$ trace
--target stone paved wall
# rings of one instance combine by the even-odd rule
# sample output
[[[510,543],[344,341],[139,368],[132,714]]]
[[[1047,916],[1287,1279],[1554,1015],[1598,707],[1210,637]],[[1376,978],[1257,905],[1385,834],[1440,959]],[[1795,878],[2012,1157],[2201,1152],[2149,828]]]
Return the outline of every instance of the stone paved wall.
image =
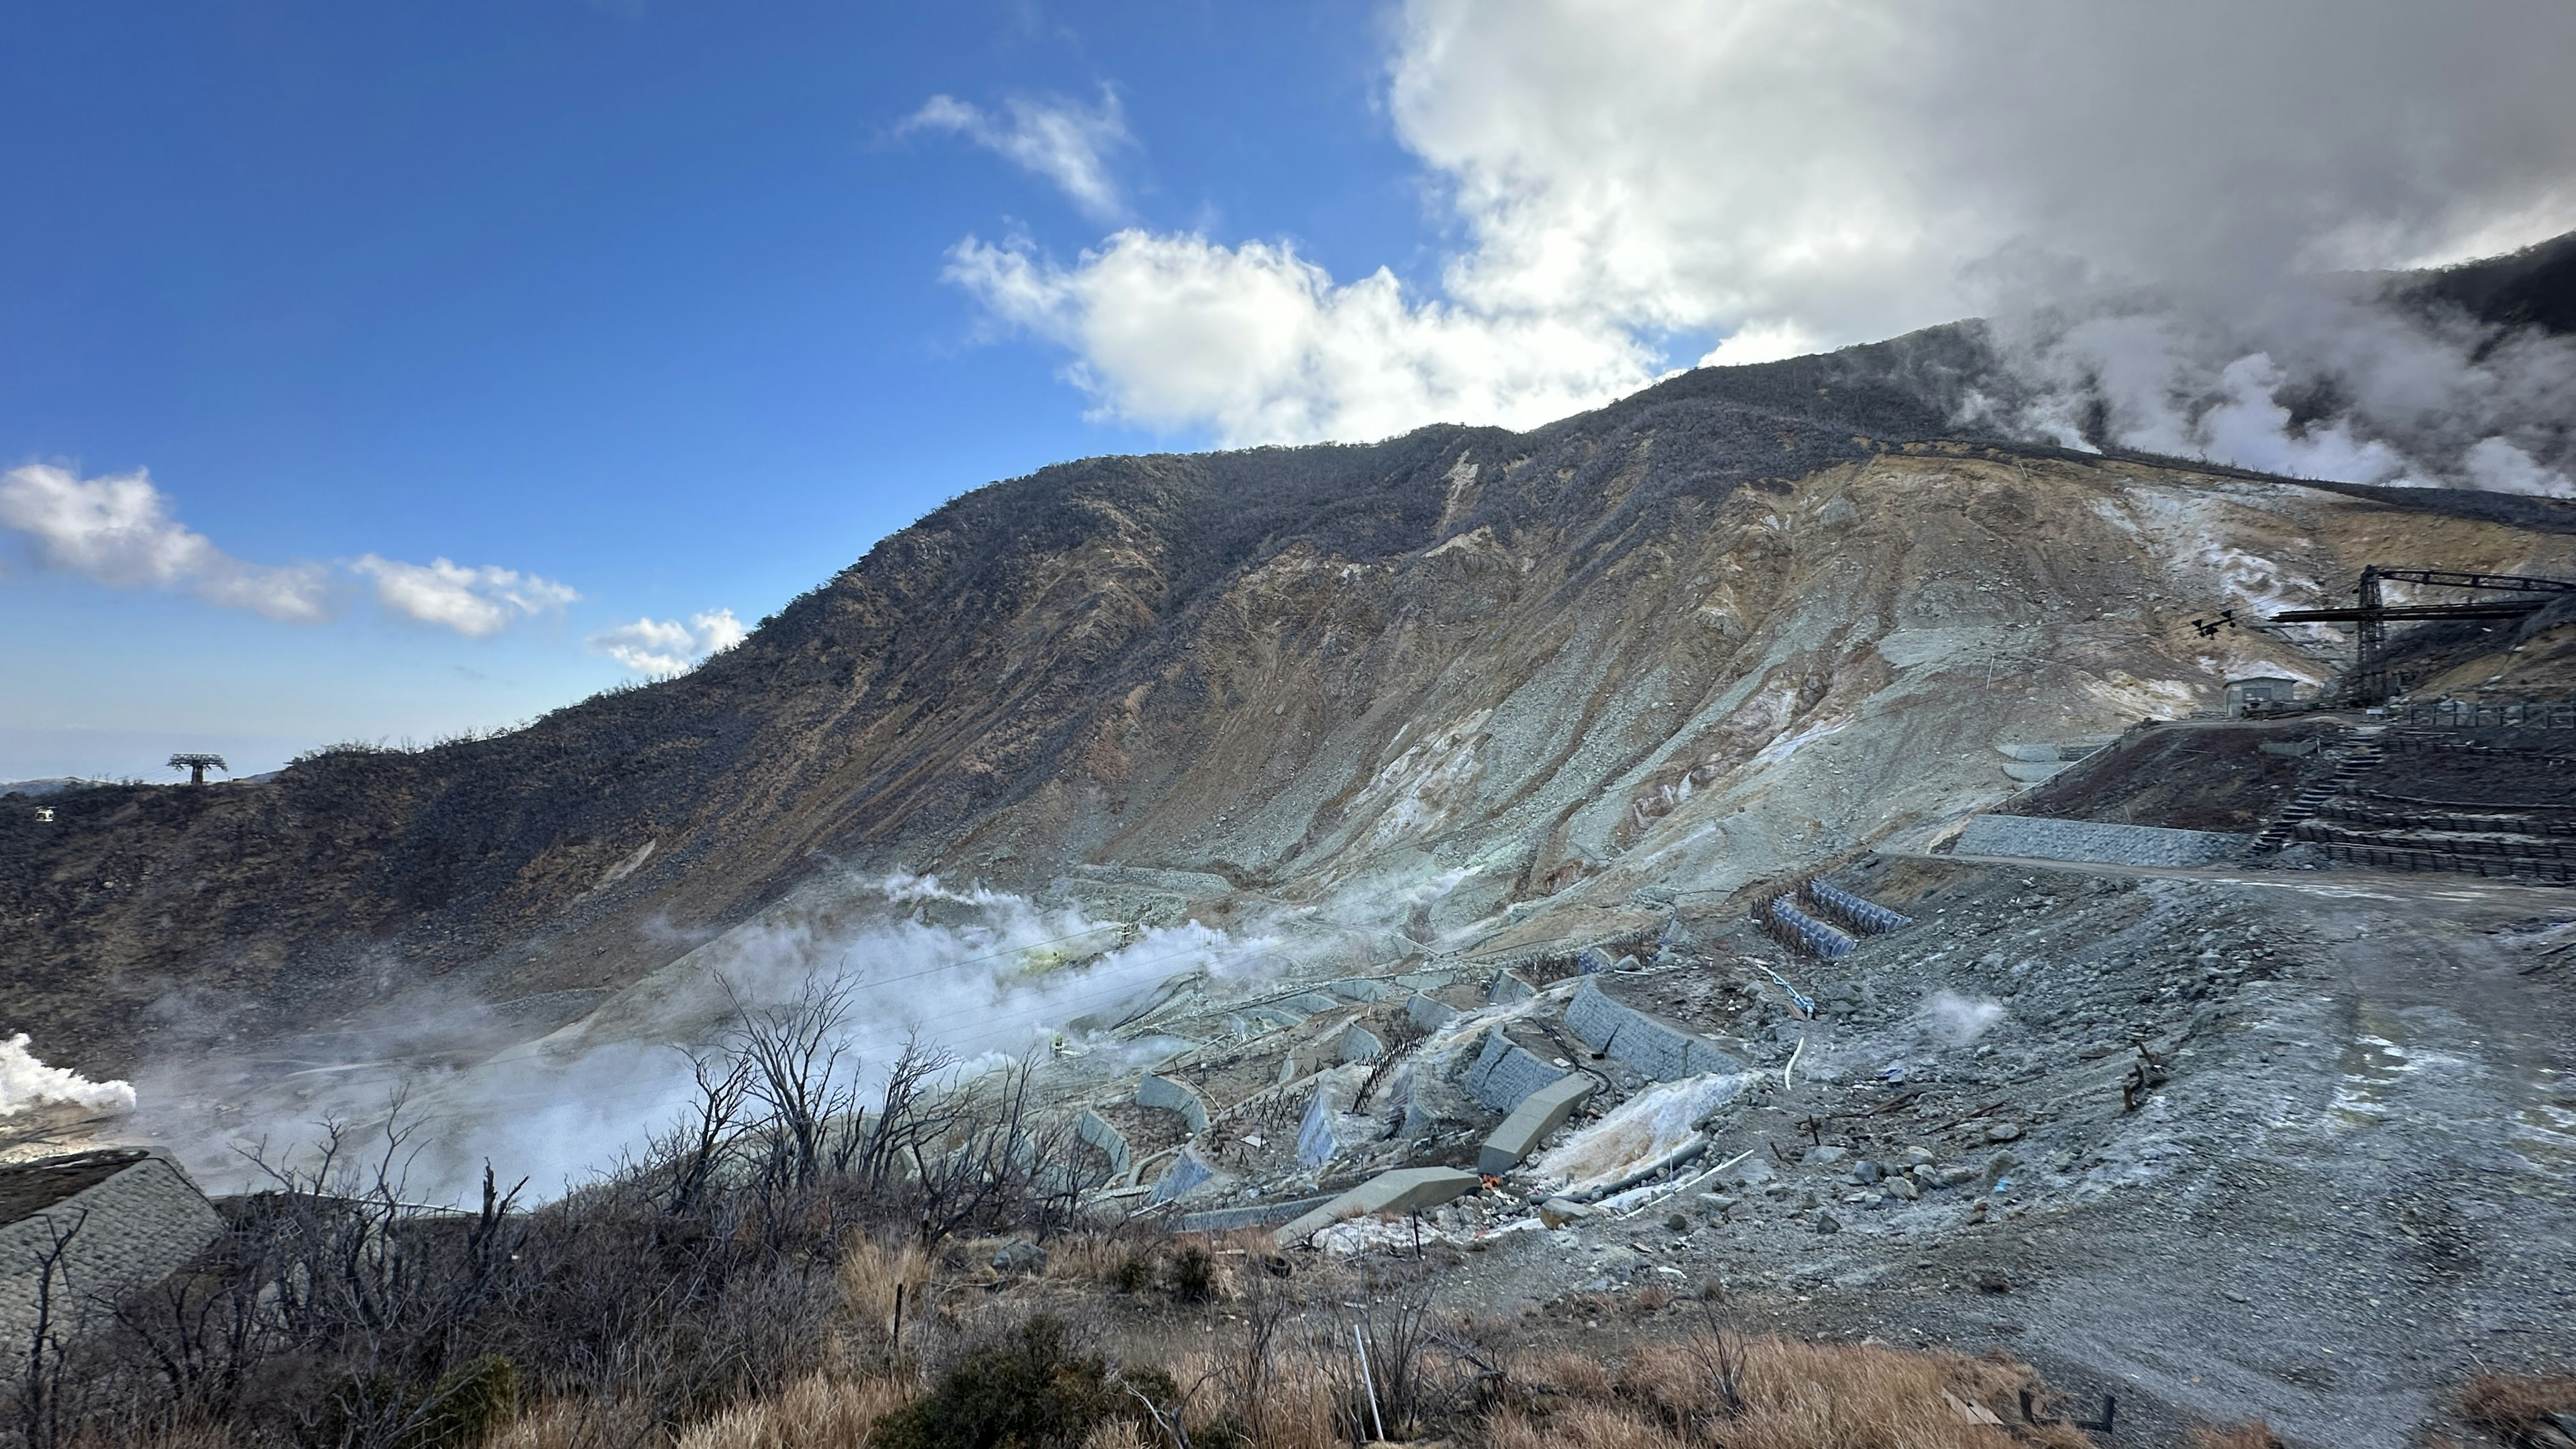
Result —
[[[1987,814],[1973,818],[1955,841],[1957,854],[2047,859],[2153,867],[2196,867],[2232,860],[2252,844],[2252,836],[2120,824]]]
[[[1490,1032],[1483,1049],[1461,1076],[1460,1083],[1480,1102],[1494,1111],[1509,1113],[1529,1095],[1557,1081],[1563,1074],[1545,1060],[1512,1042],[1501,1030]]]
[[[179,1165],[156,1152],[87,1189],[0,1228],[0,1352],[22,1360],[37,1320],[37,1299],[58,1232],[69,1239],[53,1272],[55,1324],[73,1333],[95,1326],[113,1301],[158,1283],[212,1243],[223,1229],[220,1217]]]
[[[1675,1080],[1704,1073],[1743,1071],[1746,1065],[1711,1042],[1611,999],[1594,981],[1586,980],[1577,990],[1565,1012],[1566,1026],[1596,1050],[1625,1062],[1656,1080]]]

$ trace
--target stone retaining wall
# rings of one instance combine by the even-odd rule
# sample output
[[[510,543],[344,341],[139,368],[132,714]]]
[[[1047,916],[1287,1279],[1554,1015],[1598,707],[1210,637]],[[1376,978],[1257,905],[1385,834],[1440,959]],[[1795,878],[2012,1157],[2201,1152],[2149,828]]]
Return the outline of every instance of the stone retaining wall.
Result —
[[[1673,1080],[1710,1072],[1744,1071],[1746,1065],[1710,1041],[1610,999],[1594,981],[1586,980],[1577,990],[1564,1013],[1567,1027],[1598,1051],[1625,1062],[1656,1080]]]
[[[2044,859],[2150,867],[2197,867],[2234,860],[2252,844],[2253,836],[2119,824],[1986,814],[1971,819],[1953,846],[1957,854]]]
[[[68,1337],[99,1325],[115,1301],[157,1284],[213,1243],[223,1229],[220,1217],[183,1170],[165,1155],[136,1152],[109,1177],[0,1227],[0,1350],[22,1364],[38,1319],[38,1296],[51,1272],[52,1328]],[[49,1163],[9,1168],[12,1175],[46,1172]],[[76,1154],[50,1163],[67,1163],[99,1154]]]

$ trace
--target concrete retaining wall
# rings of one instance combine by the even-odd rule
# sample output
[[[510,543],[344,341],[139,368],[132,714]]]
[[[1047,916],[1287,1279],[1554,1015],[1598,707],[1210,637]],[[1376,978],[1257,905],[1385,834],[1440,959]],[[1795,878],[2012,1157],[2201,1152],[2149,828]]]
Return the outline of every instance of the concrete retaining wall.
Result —
[[[1416,1027],[1427,1033],[1436,1031],[1462,1014],[1456,1009],[1426,994],[1417,993],[1407,1000],[1406,1015]]]
[[[1132,1158],[1128,1142],[1115,1126],[1089,1109],[1085,1109],[1076,1121],[1077,1136],[1086,1143],[1100,1150],[1109,1159],[1112,1176],[1124,1176],[1132,1166]]]
[[[1355,1022],[1346,1028],[1338,1043],[1338,1051],[1341,1060],[1346,1063],[1373,1062],[1383,1056],[1386,1050],[1384,1042],[1368,1029]]]
[[[1293,1246],[1327,1227],[1352,1218],[1383,1213],[1406,1213],[1450,1201],[1481,1187],[1479,1174],[1451,1168],[1426,1167],[1401,1169],[1384,1173],[1304,1214],[1278,1230],[1275,1240],[1281,1247]]]
[[[1468,1092],[1491,1110],[1509,1113],[1531,1094],[1556,1082],[1563,1074],[1545,1060],[1512,1042],[1501,1030],[1493,1030],[1487,1037],[1484,1048],[1458,1079]]]
[[[1588,979],[1578,988],[1565,1013],[1567,1027],[1597,1050],[1627,1063],[1656,1080],[1673,1080],[1710,1072],[1737,1072],[1747,1067],[1711,1041],[1612,1000]]]
[[[1191,1087],[1174,1079],[1149,1075],[1140,1081],[1134,1100],[1141,1106],[1175,1112],[1183,1117],[1189,1133],[1194,1136],[1207,1130],[1211,1116],[1204,1102]]]
[[[1551,1132],[1564,1123],[1576,1107],[1597,1088],[1592,1078],[1570,1073],[1557,1082],[1527,1096],[1481,1145],[1477,1170],[1486,1175],[1498,1175],[1519,1164]]]
[[[1274,1224],[1294,1219],[1334,1201],[1335,1194],[1289,1199],[1281,1199],[1182,1215],[1174,1227],[1176,1231],[1187,1233],[1218,1233]]]
[[[1200,1157],[1194,1147],[1184,1147],[1164,1174],[1157,1180],[1148,1196],[1148,1204],[1158,1204],[1173,1200],[1225,1176]]]
[[[1956,840],[1954,851],[1959,854],[2060,860],[2148,867],[2196,867],[2233,860],[2252,844],[2251,835],[1989,814],[1972,818]]]

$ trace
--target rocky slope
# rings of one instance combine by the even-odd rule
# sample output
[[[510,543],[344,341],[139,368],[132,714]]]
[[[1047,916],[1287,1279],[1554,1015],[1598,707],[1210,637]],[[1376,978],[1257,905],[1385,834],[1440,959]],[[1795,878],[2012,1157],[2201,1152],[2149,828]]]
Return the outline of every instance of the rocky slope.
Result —
[[[45,1051],[116,1071],[178,1023],[254,1037],[430,981],[460,986],[543,1030],[836,865],[938,872],[1032,890],[1087,862],[1206,872],[1271,901],[1338,902],[1336,921],[1417,941],[1474,924],[1544,934],[1681,892],[1705,900],[1990,801],[2011,787],[1989,745],[2075,738],[2212,703],[2225,676],[2258,668],[2322,681],[2330,657],[2253,634],[2201,640],[2185,621],[2219,607],[2320,603],[2372,560],[2547,573],[2576,571],[2576,509],[2529,499],[2320,486],[2165,463],[1937,440],[1936,394],[1958,337],[1932,335],[1785,365],[1688,374],[1612,407],[1527,434],[1436,427],[1378,445],[1090,460],[976,491],[928,516],[686,678],[596,697],[515,734],[414,752],[335,750],[254,785],[92,788],[0,810],[0,987]]]

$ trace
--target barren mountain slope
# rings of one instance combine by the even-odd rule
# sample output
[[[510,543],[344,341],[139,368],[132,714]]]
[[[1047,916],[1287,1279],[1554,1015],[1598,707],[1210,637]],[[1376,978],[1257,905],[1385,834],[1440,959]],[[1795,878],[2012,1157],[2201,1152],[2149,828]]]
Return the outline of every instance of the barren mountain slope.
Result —
[[[1996,742],[2071,739],[2208,702],[2231,671],[2327,672],[2258,635],[2200,641],[2182,621],[2218,606],[2318,602],[2371,560],[2565,573],[2576,550],[2568,509],[2538,502],[2338,489],[2070,454],[1871,441],[1838,417],[1797,416],[1724,399],[1747,380],[1699,374],[1529,435],[1438,427],[1379,445],[1086,461],[977,491],[927,517],[688,677],[585,701],[516,734],[417,752],[334,751],[258,785],[98,789],[55,796],[50,826],[21,803],[0,812],[0,981],[46,1052],[112,1071],[134,1060],[139,1031],[184,1018],[255,1036],[429,981],[461,985],[546,1029],[807,879],[816,857],[1038,887],[1081,861],[1210,871],[1271,898],[1333,903],[1334,919],[1364,930],[1448,931],[1482,920],[1561,936],[1582,911],[1619,912],[1635,891],[1723,893],[2001,795]],[[1912,430],[1929,425],[1892,391],[1851,411]],[[1760,383],[1841,385],[1829,358]]]

